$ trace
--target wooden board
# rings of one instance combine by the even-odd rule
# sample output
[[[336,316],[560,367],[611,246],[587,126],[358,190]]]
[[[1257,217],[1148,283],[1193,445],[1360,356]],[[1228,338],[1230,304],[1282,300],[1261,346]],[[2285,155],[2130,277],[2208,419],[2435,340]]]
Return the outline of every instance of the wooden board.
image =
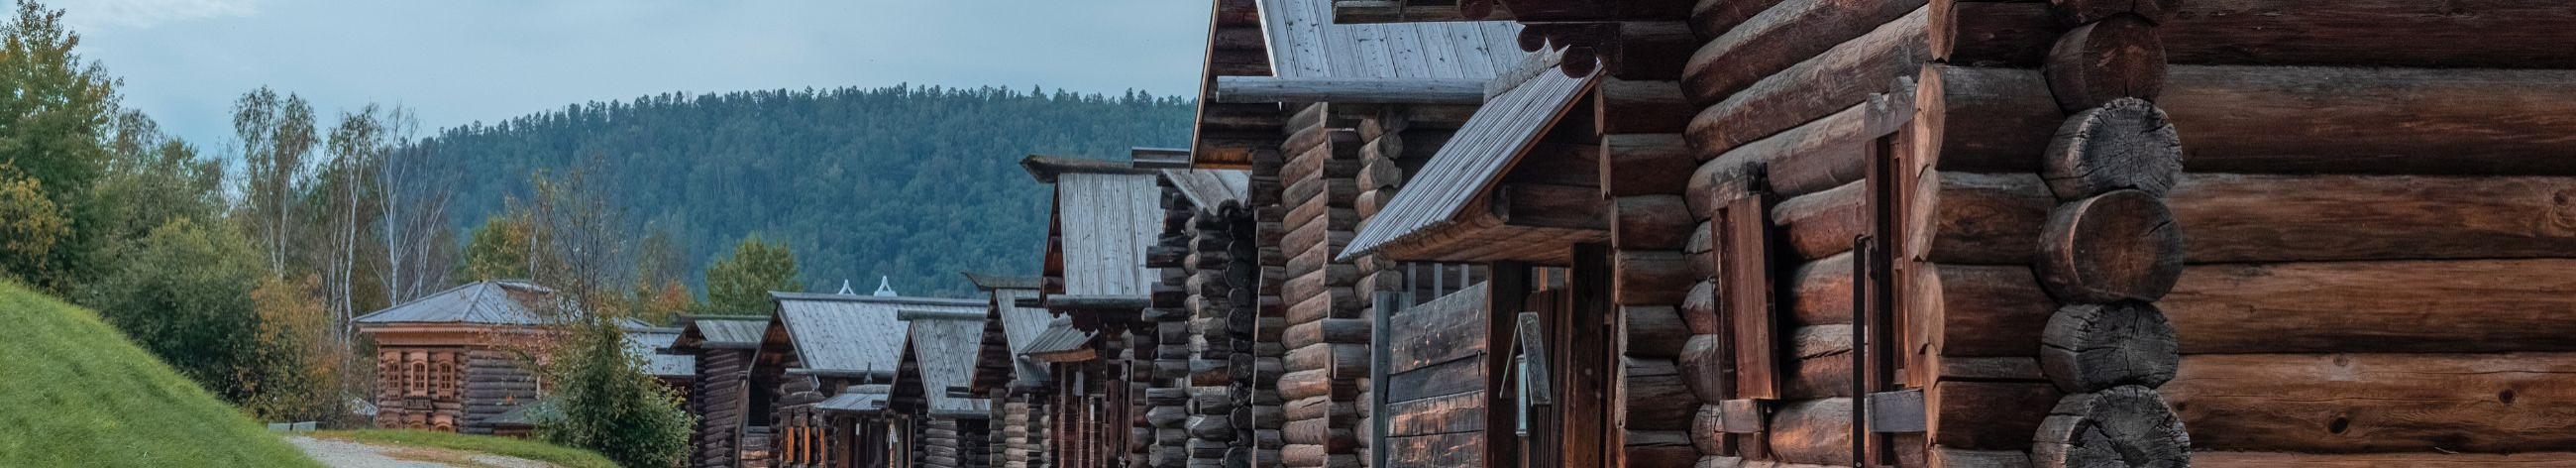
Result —
[[[2576,443],[2576,353],[2504,353],[2500,354],[2277,354],[2185,356],[2176,378],[2160,389],[2191,431],[2195,449],[2339,453],[2366,452],[2514,452],[2556,450]]]

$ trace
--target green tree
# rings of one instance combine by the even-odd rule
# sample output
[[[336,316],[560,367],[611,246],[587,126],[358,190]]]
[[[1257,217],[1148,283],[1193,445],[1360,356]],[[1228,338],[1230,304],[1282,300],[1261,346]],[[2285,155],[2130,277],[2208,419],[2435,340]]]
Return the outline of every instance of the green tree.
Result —
[[[101,315],[140,345],[204,387],[232,402],[247,401],[252,395],[256,375],[260,373],[258,339],[263,331],[250,293],[266,273],[249,241],[225,223],[201,224],[182,217],[157,228],[121,253],[119,262],[84,293],[83,303],[92,304]]]
[[[709,312],[723,314],[764,314],[773,309],[768,291],[802,291],[795,260],[788,246],[765,242],[755,233],[740,240],[730,255],[709,265],[706,273],[708,298],[705,304]]]
[[[16,15],[0,28],[0,166],[10,166],[18,174],[16,181],[0,175],[0,183],[13,183],[17,191],[11,210],[40,211],[24,199],[23,191],[34,187],[57,210],[70,229],[41,250],[0,250],[0,264],[9,267],[9,274],[61,295],[96,270],[89,258],[101,245],[91,226],[103,225],[104,213],[91,199],[90,187],[103,173],[108,157],[104,142],[115,106],[117,80],[108,76],[103,68],[75,53],[80,37],[62,23],[63,12],[24,0],[17,3]],[[35,253],[44,258],[22,258]]]
[[[531,279],[529,254],[533,233],[526,217],[518,213],[490,215],[482,225],[473,231],[464,252],[465,261],[459,265],[462,270],[459,276],[466,281],[477,281],[499,279]]]
[[[689,434],[695,419],[680,409],[680,397],[642,370],[643,362],[626,351],[624,336],[613,314],[590,314],[572,324],[566,342],[546,371],[553,377],[550,417],[539,418],[538,435],[549,442],[595,451],[627,467],[674,466],[687,450]]]
[[[39,180],[14,175],[6,163],[0,163],[0,279],[31,283],[40,283],[49,279],[53,265],[49,265],[54,247],[71,233],[69,221],[58,205],[47,197]]]

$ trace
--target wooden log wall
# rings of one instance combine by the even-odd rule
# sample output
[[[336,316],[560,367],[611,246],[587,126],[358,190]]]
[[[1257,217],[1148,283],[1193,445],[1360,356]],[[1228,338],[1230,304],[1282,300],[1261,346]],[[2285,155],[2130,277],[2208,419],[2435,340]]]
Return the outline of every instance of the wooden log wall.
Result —
[[[1603,79],[1592,99],[1599,141],[1601,188],[1611,199],[1611,246],[1614,250],[1612,299],[1622,361],[1612,392],[1613,415],[1610,465],[1638,467],[1678,467],[1695,465],[1703,454],[1689,443],[1689,416],[1701,406],[1687,392],[1677,358],[1693,332],[1684,325],[1680,309],[1694,286],[1714,276],[1706,263],[1691,260],[1707,253],[1691,245],[1698,226],[1684,197],[1695,161],[1683,134],[1693,109],[1676,77],[1619,73]]]
[[[465,373],[462,384],[463,423],[459,427],[459,431],[470,434],[490,434],[493,426],[483,421],[507,411],[516,405],[534,401],[539,395],[535,376],[507,353],[495,350],[477,349],[463,353]]]
[[[1238,411],[1248,423],[1239,428],[1238,437],[1251,443],[1229,448],[1228,460],[1248,460],[1248,466],[1273,467],[1283,464],[1286,422],[1280,383],[1285,372],[1286,345],[1281,340],[1287,326],[1288,302],[1283,298],[1288,257],[1282,243],[1287,234],[1284,221],[1288,210],[1283,172],[1286,161],[1282,147],[1288,137],[1306,125],[1275,124],[1265,128],[1271,132],[1252,145],[1246,206],[1251,215],[1247,223],[1237,223],[1238,232],[1250,232],[1250,237],[1229,245],[1229,252],[1241,257],[1228,264],[1228,280],[1249,283],[1249,287],[1237,287],[1229,298],[1234,306],[1233,324],[1249,329],[1236,335],[1236,353],[1229,361],[1233,397],[1245,411]],[[1319,123],[1325,112],[1319,105],[1299,109],[1287,120]],[[1274,105],[1271,114],[1279,113]]]
[[[733,468],[740,464],[736,448],[744,419],[747,395],[742,394],[747,385],[752,357],[752,350],[726,349],[704,349],[696,355],[697,377],[689,394],[689,411],[698,417],[698,426],[693,436],[693,449],[689,457],[690,463],[701,468]]]
[[[1183,435],[1179,452],[1185,466],[1211,468],[1228,466],[1228,456],[1241,456],[1240,467],[1250,462],[1250,404],[1236,394],[1238,376],[1250,381],[1253,377],[1234,368],[1238,356],[1249,363],[1258,314],[1251,276],[1258,274],[1251,236],[1251,216],[1238,201],[1225,201],[1216,206],[1174,205],[1175,232],[1184,240],[1176,251],[1184,253],[1177,264],[1184,276],[1187,343],[1181,388],[1186,389],[1187,403],[1172,424]],[[1245,417],[1237,419],[1238,407]]]
[[[1359,220],[1355,207],[1359,197],[1356,178],[1362,162],[1362,149],[1389,132],[1363,136],[1358,123],[1336,114],[1329,104],[1311,105],[1291,119],[1290,134],[1280,150],[1285,159],[1278,176],[1283,186],[1280,201],[1287,210],[1282,219],[1280,246],[1286,257],[1281,273],[1281,300],[1287,307],[1282,335],[1284,372],[1278,383],[1286,423],[1282,431],[1281,462],[1288,467],[1355,467],[1361,465],[1361,387],[1367,378],[1365,334],[1326,333],[1327,327],[1355,324],[1365,331],[1366,297],[1361,266],[1332,259],[1353,236]]]

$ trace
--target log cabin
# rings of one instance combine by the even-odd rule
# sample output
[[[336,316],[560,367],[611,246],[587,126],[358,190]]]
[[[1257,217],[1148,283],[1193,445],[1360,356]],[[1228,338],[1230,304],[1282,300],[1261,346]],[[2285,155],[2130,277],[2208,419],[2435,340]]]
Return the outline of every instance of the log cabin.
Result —
[[[701,468],[737,468],[750,465],[765,465],[766,459],[745,459],[746,453],[737,449],[743,439],[745,416],[752,407],[747,395],[750,365],[770,318],[761,316],[682,316],[679,321],[681,332],[671,349],[695,356],[695,378],[686,402],[688,412],[698,418],[685,465]]]
[[[1136,430],[1137,408],[1149,388],[1156,388],[1151,363],[1156,349],[1138,347],[1159,332],[1156,322],[1144,320],[1160,284],[1160,270],[1146,267],[1147,251],[1154,247],[1164,219],[1158,171],[1103,160],[1030,155],[1021,164],[1038,182],[1050,185],[1053,193],[1041,288],[1034,304],[1057,316],[1022,355],[1049,365],[1055,388],[1047,392],[1055,399],[1045,404],[1056,464],[1067,467],[1130,466],[1139,464],[1142,450],[1156,434]]]
[[[921,394],[904,395],[896,389],[907,339],[907,327],[899,315],[906,310],[953,314],[984,314],[985,300],[899,296],[882,283],[875,295],[771,292],[778,309],[763,330],[760,347],[753,355],[746,398],[749,406],[741,440],[741,460],[764,459],[778,467],[849,467],[914,466],[922,460],[918,451],[911,448],[916,439],[913,419],[893,409],[924,405]]]
[[[931,468],[981,468],[989,466],[986,435],[992,431],[990,400],[975,395],[969,387],[988,312],[981,306],[972,311],[950,311],[898,308],[898,317],[907,323],[906,344],[892,394],[894,405],[887,409],[911,424],[908,449],[918,455],[916,466]]]
[[[1041,277],[964,273],[970,282],[990,295],[980,343],[976,350],[976,362],[969,384],[971,393],[987,397],[993,410],[987,441],[989,466],[1009,468],[1027,468],[1048,466],[1044,393],[1053,384],[1047,365],[1022,355],[1048,326],[1051,320],[1043,308],[1021,306],[1022,300],[1034,301],[1043,283]]]
[[[1494,382],[1517,402],[1395,416],[1464,428],[1458,416],[1483,416],[1489,466],[2475,466],[2576,464],[2576,428],[2562,424],[2568,407],[2545,388],[2564,388],[2561,321],[2540,318],[2570,308],[2551,263],[2576,254],[2564,221],[2568,169],[2545,156],[2569,153],[2576,80],[2567,43],[2576,12],[2563,2],[1984,1],[1776,0],[1335,0],[1336,23],[1505,20],[1523,23],[1519,45],[1554,55],[1559,76],[1591,81],[1570,114],[1529,130],[1593,148],[1595,189],[1544,197],[1513,184],[1567,161],[1536,146],[1505,152],[1441,152],[1404,188],[1341,255],[1491,263],[1486,344],[1543,379]],[[1519,207],[1597,203],[1603,238],[1507,240]],[[1523,294],[1532,266],[1566,267],[1574,323]],[[1494,443],[1516,436],[1493,425],[1526,415],[1538,420],[1514,463]],[[1535,341],[1501,333],[1503,316],[1535,311]],[[1446,337],[1436,327],[1396,328],[1394,348]]]
[[[536,399],[540,394],[539,381],[512,346],[535,340],[546,321],[539,312],[553,306],[554,290],[518,279],[469,283],[355,318],[357,329],[377,343],[378,365],[375,389],[376,427],[405,428],[492,435],[490,419]]]
[[[1188,158],[1192,168],[1246,170],[1250,179],[1242,207],[1252,215],[1253,274],[1240,277],[1255,304],[1255,346],[1244,367],[1259,370],[1253,398],[1231,402],[1253,408],[1254,465],[1307,467],[1383,465],[1385,419],[1375,403],[1388,395],[1374,378],[1381,347],[1369,346],[1380,322],[1395,308],[1425,303],[1485,277],[1481,264],[1408,262],[1374,256],[1340,257],[1362,220],[1377,215],[1432,154],[1460,135],[1468,117],[1490,100],[1498,77],[1529,73],[1528,54],[1516,45],[1522,25],[1506,21],[1361,24],[1335,21],[1331,0],[1215,0],[1199,113]],[[1400,293],[1379,302],[1378,292]]]

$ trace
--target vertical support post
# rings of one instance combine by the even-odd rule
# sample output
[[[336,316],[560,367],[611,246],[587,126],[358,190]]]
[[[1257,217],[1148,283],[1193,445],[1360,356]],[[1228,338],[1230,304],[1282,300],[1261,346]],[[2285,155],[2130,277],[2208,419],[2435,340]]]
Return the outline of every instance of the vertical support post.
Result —
[[[1484,421],[1485,455],[1486,466],[1498,468],[1519,468],[1520,438],[1513,430],[1518,409],[1517,388],[1510,383],[1515,370],[1513,359],[1515,346],[1512,336],[1517,324],[1518,313],[1527,310],[1525,301],[1533,289],[1530,265],[1518,262],[1501,262],[1490,265],[1485,315],[1483,371],[1485,376]]]
[[[1870,449],[1872,436],[1868,428],[1868,400],[1872,390],[1870,356],[1874,344],[1870,339],[1873,325],[1870,303],[1871,292],[1877,285],[1867,280],[1873,277],[1871,236],[1856,236],[1853,244],[1852,267],[1852,369],[1855,374],[1851,382],[1851,433],[1852,467],[1863,468],[1871,464]]]
[[[1370,395],[1371,445],[1372,468],[1388,466],[1391,425],[1387,394],[1391,356],[1391,316],[1406,302],[1406,292],[1380,291],[1373,294],[1371,340]]]

